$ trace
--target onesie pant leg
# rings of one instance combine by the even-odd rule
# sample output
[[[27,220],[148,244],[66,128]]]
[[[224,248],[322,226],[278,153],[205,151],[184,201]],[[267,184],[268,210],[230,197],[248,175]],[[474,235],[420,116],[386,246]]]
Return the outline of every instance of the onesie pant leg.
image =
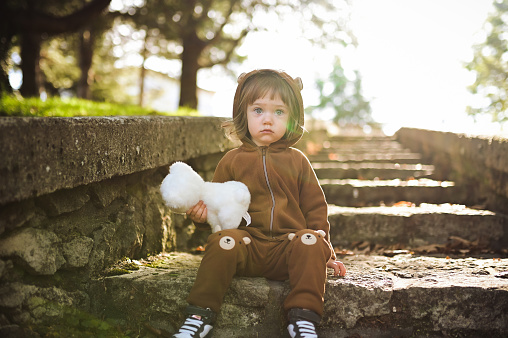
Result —
[[[248,249],[243,237],[250,237],[246,231],[235,229],[231,230],[225,230],[209,235],[205,254],[201,263],[193,286],[187,299],[188,303],[197,306],[204,308],[209,308],[218,314],[225,294],[231,282],[234,275],[239,271],[244,271],[248,257]]]
[[[332,257],[331,248],[323,237],[315,231],[309,230],[304,230],[296,233],[286,249],[286,260],[291,290],[284,303],[284,309],[288,311],[293,308],[301,308],[311,310],[322,316],[324,309],[324,295],[327,270],[326,263]]]

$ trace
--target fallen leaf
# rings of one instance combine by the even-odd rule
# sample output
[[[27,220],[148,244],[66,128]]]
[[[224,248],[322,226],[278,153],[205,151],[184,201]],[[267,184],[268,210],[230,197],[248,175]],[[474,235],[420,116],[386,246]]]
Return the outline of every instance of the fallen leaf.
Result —
[[[337,256],[338,255],[344,256],[349,255],[354,255],[354,252],[350,250],[344,249],[340,249],[334,248],[334,250]]]
[[[198,254],[204,253],[205,252],[205,248],[203,246],[199,246],[195,248],[194,252]]]
[[[415,205],[414,203],[406,201],[400,201],[396,203],[392,206],[397,207],[414,207]]]
[[[407,250],[385,250],[384,252],[383,250],[383,255],[389,257],[394,257],[395,255],[404,254],[411,254],[411,251]]]

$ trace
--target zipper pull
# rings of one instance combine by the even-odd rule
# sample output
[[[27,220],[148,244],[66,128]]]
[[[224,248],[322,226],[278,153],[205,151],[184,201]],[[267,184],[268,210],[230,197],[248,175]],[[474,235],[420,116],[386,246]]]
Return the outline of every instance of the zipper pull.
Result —
[[[267,146],[263,146],[261,147],[262,153],[263,154],[261,155],[266,156],[267,151],[268,147]]]

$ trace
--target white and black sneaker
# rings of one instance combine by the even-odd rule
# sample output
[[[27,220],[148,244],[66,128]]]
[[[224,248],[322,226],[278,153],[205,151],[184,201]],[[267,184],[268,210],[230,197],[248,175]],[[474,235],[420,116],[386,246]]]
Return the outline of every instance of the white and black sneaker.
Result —
[[[304,309],[294,308],[289,311],[288,316],[289,321],[288,330],[289,334],[291,338],[318,338],[316,331],[315,325],[320,322],[321,318],[318,314],[310,310]]]
[[[213,329],[213,324],[215,320],[215,313],[210,309],[206,309],[190,305],[185,309],[188,315],[184,323],[180,328],[179,331],[172,336],[174,338],[199,338],[210,337]]]

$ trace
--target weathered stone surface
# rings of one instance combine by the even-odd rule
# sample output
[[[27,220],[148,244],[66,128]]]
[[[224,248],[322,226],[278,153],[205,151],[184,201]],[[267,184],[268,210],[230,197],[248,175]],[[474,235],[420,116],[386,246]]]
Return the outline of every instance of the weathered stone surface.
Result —
[[[470,209],[463,205],[454,205],[446,204],[440,205],[422,204],[418,206],[409,207],[405,206],[356,208],[349,207],[329,206],[329,219],[331,226],[331,241],[336,245],[346,247],[356,241],[364,241],[382,245],[400,244],[415,248],[421,246],[433,244],[445,244],[450,236],[457,236],[472,242],[478,240],[484,248],[499,249],[508,248],[508,217],[502,214],[497,214],[491,211]]]
[[[91,293],[95,311],[99,311],[96,315],[122,319],[132,323],[139,323],[139,318],[150,318],[150,322],[164,318],[165,322],[162,328],[173,332],[181,323],[184,318],[183,310],[187,304],[185,298],[193,284],[201,257],[187,254],[167,254],[165,261],[157,263],[156,268],[143,266],[138,270],[129,274],[97,280],[92,286]],[[265,278],[235,278],[225,299],[223,310],[219,316],[219,326],[232,327],[242,330],[247,330],[253,326],[260,325],[266,320],[267,307],[272,301],[272,288]],[[286,292],[287,288],[280,291]]]
[[[108,206],[116,199],[126,195],[126,182],[120,178],[116,177],[108,180],[104,180],[95,184],[91,186],[91,191],[94,197],[95,196],[99,206],[104,208]]]
[[[51,325],[52,322],[63,317],[69,309],[88,311],[90,306],[88,295],[82,291],[68,291],[55,287],[40,287],[18,283],[5,283],[0,286],[0,307],[10,310],[10,315],[14,314],[17,318],[16,322],[19,324],[42,324]]]
[[[391,154],[392,153],[379,154],[353,154],[339,155],[330,153],[328,154],[321,154],[309,155],[309,160],[312,162],[330,162],[334,163],[338,161],[340,162],[361,163],[359,162],[388,163],[408,163],[415,164],[422,163],[422,156],[417,153]]]
[[[390,314],[391,310],[389,305],[393,292],[393,281],[385,276],[378,274],[367,274],[363,275],[354,273],[342,278],[329,280],[326,286],[325,309],[326,316],[322,322],[324,326],[333,326],[338,324],[349,329],[353,328],[360,318],[380,316]]]
[[[85,117],[63,118],[22,118],[0,117],[0,126],[0,205],[49,193],[58,190],[101,181],[114,176],[119,176],[167,165],[176,160],[184,160],[222,151],[232,147],[232,143],[225,137],[220,127],[223,119],[211,117],[147,117]]]
[[[322,187],[327,199],[328,203],[344,206],[361,207],[376,205],[383,203],[387,205],[401,201],[409,201],[417,204],[424,203],[430,203],[437,204],[448,203],[461,204],[464,200],[459,187],[457,187],[451,182],[441,182],[432,180],[424,179],[405,181],[399,179],[393,180],[374,180],[370,181],[349,179],[343,180],[334,180],[326,179],[320,181]]]
[[[28,228],[13,234],[0,240],[0,257],[11,257],[16,259],[32,273],[40,275],[52,275],[66,262],[60,250],[60,240],[57,235],[52,232],[33,228]]]
[[[55,216],[74,211],[78,210],[82,207],[88,202],[90,198],[87,192],[85,187],[81,186],[74,189],[75,190],[68,189],[60,190],[46,196],[37,200],[39,205],[44,209],[49,216]]]
[[[94,242],[92,238],[86,237],[78,237],[67,243],[63,243],[63,254],[66,260],[67,264],[66,266],[72,268],[83,267],[87,265],[89,261],[89,257],[93,247]]]
[[[475,137],[466,135],[410,128],[402,128],[395,135],[398,141],[412,150],[421,153],[426,162],[434,164],[437,168],[433,175],[438,179],[450,179],[469,188],[468,197],[468,204],[484,204],[486,208],[508,214],[508,155],[508,139],[497,137]]]
[[[34,200],[29,200],[18,203],[11,203],[1,208],[0,209],[0,235],[4,233],[7,230],[11,230],[16,228],[24,224],[34,217],[35,213],[34,206]]]
[[[399,179],[403,180],[426,177],[430,176],[434,168],[432,165],[412,164],[384,163],[352,163],[330,162],[313,163],[313,167],[319,179],[355,179],[372,180],[376,179],[385,180]]]
[[[325,313],[320,328],[324,337],[346,337],[373,327],[379,327],[380,332],[386,331],[388,335],[398,332],[404,337],[415,336],[417,332],[439,336],[448,332],[463,332],[475,336],[486,333],[494,337],[502,337],[508,333],[508,280],[496,277],[500,272],[508,270],[508,259],[452,259],[399,255],[392,258],[376,256],[343,256],[349,274],[344,278],[329,276],[326,286]],[[185,298],[192,285],[201,256],[173,253],[155,268],[144,267],[129,274],[95,281],[91,292],[97,316],[111,316],[139,326],[140,318],[147,318],[149,324],[171,332],[183,321],[183,310],[186,305]],[[263,278],[235,278],[228,292],[215,329],[214,337],[230,337],[281,336],[285,329],[283,313],[280,309],[283,301],[289,290],[288,283],[269,281]]]

